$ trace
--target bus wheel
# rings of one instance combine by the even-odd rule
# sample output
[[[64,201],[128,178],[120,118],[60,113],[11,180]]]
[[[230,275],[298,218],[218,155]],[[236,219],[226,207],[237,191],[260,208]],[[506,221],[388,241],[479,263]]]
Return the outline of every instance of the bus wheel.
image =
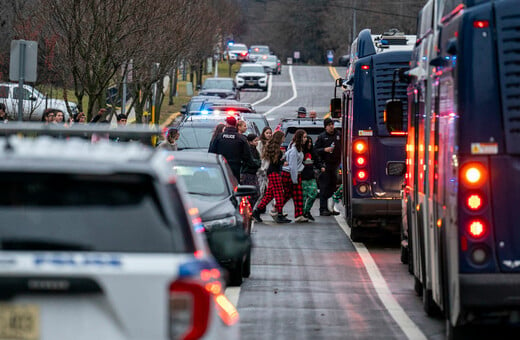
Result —
[[[432,290],[427,289],[423,287],[423,292],[422,296],[423,304],[423,308],[427,315],[431,317],[440,315],[441,313],[439,308],[433,299],[433,297]]]
[[[408,254],[409,256],[408,248],[401,245],[401,250],[400,259],[402,264],[408,264],[409,258]]]
[[[416,292],[417,296],[421,297],[423,292],[423,288],[422,284],[418,278],[414,276],[414,291]]]
[[[446,339],[449,340],[465,339],[468,338],[468,333],[469,327],[467,326],[453,326],[449,320],[447,318],[446,323]]]
[[[362,240],[361,233],[361,229],[358,225],[358,227],[351,226],[351,232],[350,237],[353,242],[361,242]],[[356,220],[353,220],[353,224],[356,224]]]

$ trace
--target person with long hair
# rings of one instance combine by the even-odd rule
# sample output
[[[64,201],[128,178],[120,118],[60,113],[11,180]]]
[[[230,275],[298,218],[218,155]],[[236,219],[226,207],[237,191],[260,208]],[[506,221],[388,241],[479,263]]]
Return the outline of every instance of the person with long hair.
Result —
[[[315,220],[310,211],[318,194],[315,170],[319,171],[321,168],[318,157],[313,147],[313,142],[310,136],[308,137],[303,146],[303,150],[304,158],[303,162],[304,168],[301,174],[302,180],[303,206],[303,216],[312,221]]]
[[[286,153],[286,159],[287,165],[283,166],[281,174],[282,182],[284,193],[284,204],[292,198],[294,205],[294,210],[295,222],[308,222],[307,218],[303,216],[302,180],[301,173],[304,169],[303,162],[304,157],[303,150],[303,146],[307,138],[307,134],[305,130],[299,128],[295,133]]]
[[[269,164],[268,161],[262,158],[263,151],[269,140],[272,138],[273,134],[272,130],[269,126],[264,127],[260,136],[260,139],[257,145],[257,149],[261,159],[261,165],[257,172],[257,176],[259,191],[259,195],[256,204],[258,204],[265,194],[267,187],[268,182],[267,175],[266,171]],[[266,211],[261,211],[259,212],[263,213]]]
[[[287,223],[292,222],[283,215],[284,193],[280,173],[284,161],[282,152],[280,148],[285,136],[283,132],[277,130],[264,148],[262,158],[268,161],[269,164],[266,171],[268,179],[268,184],[266,193],[252,213],[253,218],[258,222],[262,222],[260,215],[260,211],[264,210],[271,200],[275,199],[275,207],[278,213],[274,217],[275,222],[280,223]]]
[[[213,134],[210,140],[209,147],[210,150],[212,146],[212,145],[215,140],[217,136],[223,132],[225,128],[225,124],[223,123],[219,123],[214,129]]]

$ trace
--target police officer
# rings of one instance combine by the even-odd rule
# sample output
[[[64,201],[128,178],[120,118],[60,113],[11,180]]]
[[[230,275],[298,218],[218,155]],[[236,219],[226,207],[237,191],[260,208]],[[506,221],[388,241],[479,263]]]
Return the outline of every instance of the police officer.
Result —
[[[223,155],[226,159],[234,175],[238,182],[240,179],[240,170],[242,165],[254,165],[254,161],[252,157],[249,144],[245,136],[239,133],[236,127],[238,121],[232,116],[226,117],[226,126],[223,133],[218,135],[210,146],[209,152]]]
[[[315,150],[320,157],[323,165],[319,177],[320,199],[320,216],[325,216],[338,215],[339,213],[335,211],[329,211],[327,203],[329,198],[333,195],[336,189],[337,170],[341,161],[341,137],[338,131],[335,130],[334,125],[334,121],[330,118],[325,118],[324,123],[325,131],[319,135],[315,143]]]
[[[307,112],[305,107],[299,107],[297,111],[297,118],[306,118]]]

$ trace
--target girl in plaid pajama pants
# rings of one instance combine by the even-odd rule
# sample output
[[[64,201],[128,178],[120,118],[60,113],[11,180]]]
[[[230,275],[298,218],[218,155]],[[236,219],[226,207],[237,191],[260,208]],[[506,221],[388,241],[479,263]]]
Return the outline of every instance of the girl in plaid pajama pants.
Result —
[[[284,194],[280,173],[283,162],[283,155],[280,148],[284,138],[283,132],[278,131],[273,134],[272,139],[267,144],[264,150],[262,157],[270,162],[266,172],[268,179],[267,191],[257,206],[253,211],[252,216],[257,222],[262,222],[260,215],[260,211],[264,210],[268,203],[274,198],[275,200],[275,207],[279,213],[274,218],[276,223],[287,223],[291,221],[283,216]]]
[[[303,216],[302,182],[301,173],[304,168],[303,161],[304,156],[302,151],[304,142],[307,138],[307,134],[304,130],[300,129],[295,132],[291,143],[286,154],[286,160],[288,165],[284,166],[282,170],[282,180],[284,192],[284,204],[292,198],[293,200],[295,212],[294,211],[295,218],[295,222],[308,222],[307,218]]]
[[[308,137],[303,147],[304,159],[303,161],[304,169],[301,174],[302,178],[303,200],[303,212],[305,217],[312,221],[315,220],[310,211],[313,205],[318,193],[317,188],[317,184],[316,179],[315,170],[319,170],[321,167],[318,160],[318,157],[313,148],[313,143],[312,138]]]

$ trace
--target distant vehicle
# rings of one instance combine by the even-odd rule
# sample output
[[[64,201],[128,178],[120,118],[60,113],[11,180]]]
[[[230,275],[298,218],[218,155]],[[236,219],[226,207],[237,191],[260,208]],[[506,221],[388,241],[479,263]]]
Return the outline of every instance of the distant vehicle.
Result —
[[[197,115],[186,118],[178,127],[180,135],[179,139],[177,142],[179,151],[183,150],[188,151],[192,150],[206,152],[208,151],[212,135],[216,126],[220,123],[225,123],[225,119],[226,115]],[[257,126],[252,122],[246,121],[248,128],[244,135],[251,133],[259,134]]]
[[[244,62],[250,61],[249,60],[249,54],[247,46],[244,44],[234,43],[236,44],[231,45],[227,47],[226,58],[231,62],[239,61]]]
[[[197,96],[193,96],[187,104],[182,105],[182,108],[180,109],[180,113],[186,116],[201,114],[214,102],[220,100],[220,97],[216,96],[204,96],[201,95]]]
[[[344,66],[348,67],[350,63],[350,55],[347,55],[349,54],[341,56],[338,60],[338,66]]]
[[[25,84],[20,95],[19,84],[17,83],[0,83],[0,102],[6,104],[6,112],[12,120],[18,120],[18,112],[19,98],[21,97],[23,101],[23,120],[30,120],[41,121],[43,113],[46,109],[56,109],[63,112],[66,120],[73,115],[78,112],[77,105],[76,103],[70,101],[66,102],[64,100],[49,98],[30,85]]]
[[[279,74],[281,73],[281,61],[274,55],[262,55],[256,62],[256,64],[261,64],[268,73]]]
[[[270,46],[262,45],[251,45],[249,51],[249,59],[251,62],[255,62],[264,55],[268,55],[271,53],[269,47]]]
[[[264,114],[254,113],[242,113],[241,115],[241,119],[252,122],[256,125],[260,133],[261,133],[266,126],[270,127],[269,123]]]
[[[256,64],[242,64],[237,74],[236,73],[235,81],[239,90],[246,88],[258,88],[266,92],[268,88],[268,75],[263,66]]]
[[[217,96],[223,99],[231,99],[240,100],[240,93],[233,78],[207,78],[204,82],[200,91],[199,90],[199,95],[210,96]]]
[[[29,138],[9,138],[9,149],[6,140],[3,136],[0,140],[0,218],[2,222],[0,233],[2,266],[0,266],[1,336],[7,339],[71,339],[87,339],[94,333],[98,339],[181,339],[189,332],[191,338],[239,339],[237,312],[224,295],[225,284],[222,279],[222,270],[208,250],[198,212],[190,207],[184,187],[171,172],[162,154],[141,145],[121,143],[96,144],[72,137],[68,140],[45,137]],[[235,256],[240,258],[247,254],[248,236],[243,233],[235,247]],[[85,333],[85,320],[96,329]]]
[[[229,270],[229,280],[231,285],[241,285],[243,277],[249,277],[251,270],[251,247],[243,257],[237,258],[230,257],[226,250],[222,248],[222,243],[214,237],[220,237],[220,230],[233,231],[237,229],[251,235],[251,216],[252,208],[247,197],[257,194],[256,187],[239,184],[223,156],[210,153],[190,152],[174,152],[172,163],[175,174],[182,178],[189,194],[193,205],[198,208],[199,213],[211,251],[218,261],[220,265]]]

